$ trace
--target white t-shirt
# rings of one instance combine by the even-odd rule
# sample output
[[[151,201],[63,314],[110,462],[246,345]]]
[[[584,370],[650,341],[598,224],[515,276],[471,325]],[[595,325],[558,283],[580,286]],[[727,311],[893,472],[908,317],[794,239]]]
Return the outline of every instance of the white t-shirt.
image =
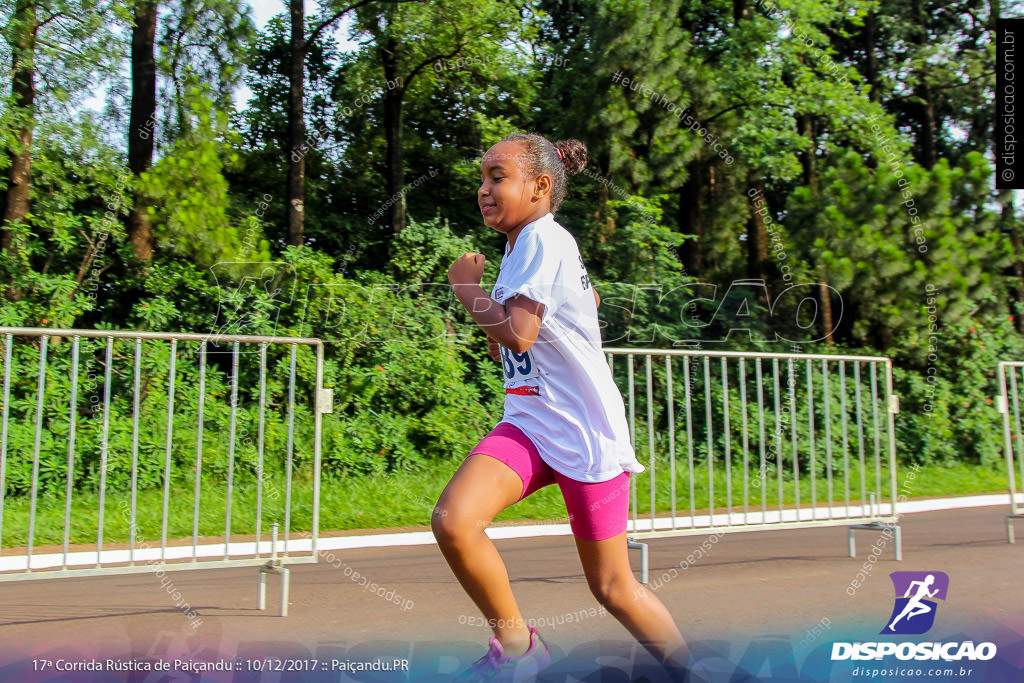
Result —
[[[533,441],[544,461],[559,473],[581,482],[603,482],[627,471],[637,473],[645,471],[636,457],[630,442],[623,401],[603,353],[594,296],[575,238],[548,214],[522,228],[511,251],[507,245],[491,298],[502,304],[519,293],[545,306],[537,341],[521,355],[500,347],[506,388],[536,393],[506,394],[503,420],[517,426]]]

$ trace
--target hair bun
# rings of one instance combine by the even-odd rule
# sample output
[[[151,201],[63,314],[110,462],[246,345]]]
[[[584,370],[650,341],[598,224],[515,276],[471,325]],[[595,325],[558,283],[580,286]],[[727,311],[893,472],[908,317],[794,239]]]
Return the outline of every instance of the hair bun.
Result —
[[[577,174],[585,168],[587,164],[587,146],[582,142],[575,139],[568,139],[559,141],[553,143],[560,156],[563,166],[567,174],[572,175]]]

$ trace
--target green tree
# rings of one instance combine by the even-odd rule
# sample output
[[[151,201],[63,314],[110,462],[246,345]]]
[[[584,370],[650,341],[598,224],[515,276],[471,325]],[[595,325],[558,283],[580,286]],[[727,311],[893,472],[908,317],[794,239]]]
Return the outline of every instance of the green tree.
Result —
[[[123,13],[123,6],[116,0],[19,0],[0,9],[0,23],[5,24],[4,35],[10,67],[10,96],[3,102],[3,191],[0,203],[0,249],[6,250],[14,247],[12,225],[29,220],[32,191],[33,132],[40,116],[51,114],[66,115],[70,107],[80,103],[96,79],[104,80],[113,72],[112,25],[103,20]]]
[[[253,30],[248,8],[237,0],[187,0],[163,6],[156,0],[134,0],[131,47],[131,81],[130,118],[128,124],[128,167],[137,178],[152,165],[158,134],[167,145],[188,131],[186,90],[203,84],[211,87],[220,107],[227,108],[231,106],[231,93],[242,73],[242,57]],[[135,257],[147,262],[152,258],[153,236],[145,194],[137,193],[127,219],[128,235]],[[158,82],[163,79],[165,110],[161,117],[158,111]],[[158,127],[158,117],[164,124]]]
[[[515,31],[520,25],[518,12],[514,6],[467,0],[444,0],[425,4],[367,4],[357,9],[352,39],[371,42],[364,54],[379,70],[372,80],[361,82],[363,90],[383,91],[382,131],[385,142],[384,172],[386,196],[393,201],[389,209],[389,227],[394,234],[400,232],[406,226],[406,207],[403,190],[405,184],[404,119],[407,93],[425,79],[429,86],[434,65],[463,57],[483,58],[485,62],[499,55],[503,41],[516,39]]]
[[[232,216],[228,184],[224,174],[224,166],[237,163],[239,157],[232,151],[230,139],[235,135],[229,130],[227,113],[218,110],[203,88],[194,88],[187,103],[188,111],[195,112],[186,132],[151,169],[140,176],[141,189],[152,203],[150,214],[155,227],[154,236],[160,247],[179,257],[187,258],[201,266],[209,266],[221,260],[232,260],[242,257],[241,221]],[[257,252],[246,255],[253,261],[268,259],[270,255]]]

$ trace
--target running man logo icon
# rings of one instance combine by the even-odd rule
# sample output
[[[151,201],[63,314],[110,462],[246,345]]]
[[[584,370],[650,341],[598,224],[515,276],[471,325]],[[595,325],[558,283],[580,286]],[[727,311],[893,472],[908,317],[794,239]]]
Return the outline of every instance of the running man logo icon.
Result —
[[[894,634],[913,635],[926,633],[933,625],[936,613],[937,604],[934,598],[946,600],[949,583],[948,575],[940,571],[915,572],[911,571],[899,571],[889,574],[895,589],[895,602],[893,611],[886,626],[880,634]]]

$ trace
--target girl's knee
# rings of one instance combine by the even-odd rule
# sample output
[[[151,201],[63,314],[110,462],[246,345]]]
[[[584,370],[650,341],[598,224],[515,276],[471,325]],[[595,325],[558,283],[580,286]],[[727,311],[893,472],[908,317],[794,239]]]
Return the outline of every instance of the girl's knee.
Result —
[[[486,523],[481,524],[479,520],[475,520],[472,515],[468,515],[441,503],[439,503],[433,510],[431,521],[431,528],[437,542],[442,545],[454,545],[473,536],[485,527]]]
[[[599,603],[611,612],[615,612],[628,606],[629,602],[637,599],[642,592],[641,585],[631,576],[626,577],[613,577],[588,582],[592,593]]]
[[[449,520],[449,512],[440,502],[433,508],[431,519],[431,528],[435,538],[439,543],[449,538],[453,532],[452,526]]]

